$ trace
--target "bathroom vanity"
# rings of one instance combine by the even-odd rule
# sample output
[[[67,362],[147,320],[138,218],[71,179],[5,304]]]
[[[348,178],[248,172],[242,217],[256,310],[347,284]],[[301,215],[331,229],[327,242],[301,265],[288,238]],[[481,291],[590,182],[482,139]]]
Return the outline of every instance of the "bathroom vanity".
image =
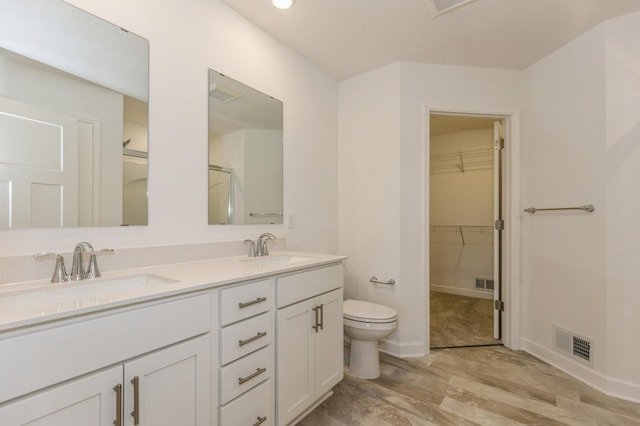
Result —
[[[74,283],[54,284],[35,282],[1,286],[0,299],[0,424],[77,425],[286,425],[298,420],[331,394],[331,390],[342,378],[342,317],[343,257],[282,252],[261,258],[234,257],[103,274],[104,278]]]

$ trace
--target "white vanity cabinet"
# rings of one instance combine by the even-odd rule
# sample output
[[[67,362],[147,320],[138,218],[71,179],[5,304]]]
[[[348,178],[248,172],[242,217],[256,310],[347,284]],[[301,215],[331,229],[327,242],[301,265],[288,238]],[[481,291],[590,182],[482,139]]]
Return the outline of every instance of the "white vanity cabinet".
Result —
[[[242,284],[220,290],[220,353],[218,370],[219,384],[219,422],[220,426],[243,425],[275,425],[274,413],[275,409],[273,372],[274,368],[274,279],[267,279],[255,282]]]
[[[83,320],[74,320],[58,325],[49,324],[32,331],[3,337],[0,341],[0,349],[3,359],[0,369],[0,401],[9,401],[0,404],[0,425],[22,425],[114,425],[118,426],[141,425],[153,426],[208,425],[210,421],[210,374],[209,295],[204,294],[150,305]]]
[[[343,285],[343,270],[341,264],[281,277],[277,278],[277,359],[276,363],[277,375],[277,412],[279,425],[287,425],[298,419],[331,395],[331,389],[343,379],[343,323],[342,319]]]

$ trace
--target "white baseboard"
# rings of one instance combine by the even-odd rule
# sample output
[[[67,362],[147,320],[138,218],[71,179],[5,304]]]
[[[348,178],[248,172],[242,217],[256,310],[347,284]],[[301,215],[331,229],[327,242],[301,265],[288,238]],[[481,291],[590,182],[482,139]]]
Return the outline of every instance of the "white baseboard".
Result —
[[[520,346],[522,350],[546,362],[556,368],[608,395],[637,403],[640,402],[640,384],[632,383],[606,376],[588,367],[574,361],[557,352],[542,346],[526,338],[522,338]]]
[[[425,356],[427,353],[426,345],[422,342],[404,343],[399,343],[382,340],[378,344],[379,351],[398,358],[405,358]]]
[[[473,289],[446,286],[431,284],[429,289],[432,291],[463,296],[477,298],[492,300],[493,298],[493,292],[489,291],[481,291]]]

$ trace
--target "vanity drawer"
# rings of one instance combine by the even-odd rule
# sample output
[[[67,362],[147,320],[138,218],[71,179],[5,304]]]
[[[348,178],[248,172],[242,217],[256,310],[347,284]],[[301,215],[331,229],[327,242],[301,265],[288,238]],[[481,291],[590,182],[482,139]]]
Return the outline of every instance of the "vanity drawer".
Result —
[[[320,294],[325,293],[338,288],[343,287],[344,274],[343,265],[341,264],[286,276],[277,279],[277,307],[279,308],[290,305],[296,302],[310,298]]]
[[[243,356],[272,343],[273,335],[273,322],[271,313],[266,313],[261,315],[221,329],[221,364],[225,365]]]
[[[272,376],[273,360],[273,346],[271,345],[262,349],[220,369],[220,404],[225,404],[241,394],[268,379]]]
[[[220,302],[221,310],[221,325],[226,325],[270,310],[272,305],[271,288],[272,280],[264,280],[262,281],[242,285],[222,290]]]
[[[220,425],[224,426],[228,425],[249,426],[260,424],[262,426],[275,425],[274,412],[274,402],[273,398],[274,392],[272,380],[268,380],[225,406],[220,408]]]

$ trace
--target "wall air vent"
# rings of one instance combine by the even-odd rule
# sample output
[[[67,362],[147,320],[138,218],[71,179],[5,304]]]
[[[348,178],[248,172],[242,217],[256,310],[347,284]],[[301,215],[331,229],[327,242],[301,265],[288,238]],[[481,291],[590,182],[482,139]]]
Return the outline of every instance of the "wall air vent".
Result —
[[[232,89],[212,82],[209,89],[211,97],[220,101],[224,103],[228,103],[233,101],[245,95]]]
[[[424,0],[424,1],[432,16],[435,18],[443,14],[468,4],[476,0]]]
[[[577,334],[573,332],[554,325],[554,349],[559,352],[585,363],[593,367],[593,358],[592,354],[593,348],[593,340]]]
[[[494,289],[494,280],[491,278],[484,278],[476,277],[475,280],[475,288],[476,290],[480,290],[493,291]]]

